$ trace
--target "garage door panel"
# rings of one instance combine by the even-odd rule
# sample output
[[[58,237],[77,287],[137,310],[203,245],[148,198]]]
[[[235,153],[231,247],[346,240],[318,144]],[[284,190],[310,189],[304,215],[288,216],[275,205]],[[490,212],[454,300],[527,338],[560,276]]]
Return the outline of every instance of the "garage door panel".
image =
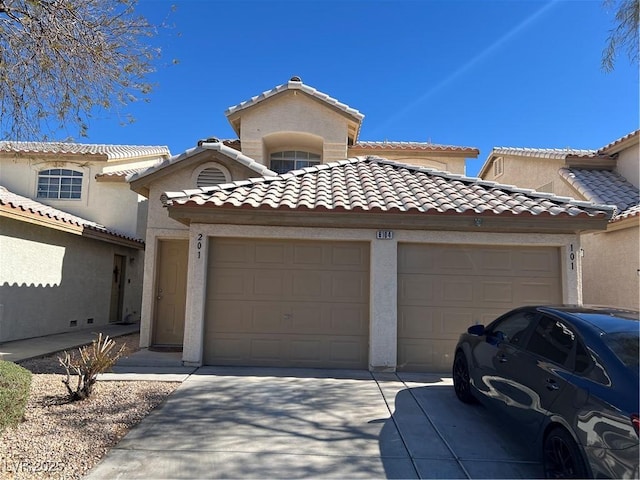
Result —
[[[368,342],[369,276],[368,247],[366,243],[236,239],[214,239],[210,243],[205,330],[205,364],[293,366],[348,368],[364,368],[367,364]],[[222,251],[230,250],[236,253],[232,265],[220,258],[220,264],[215,264],[219,254],[213,254],[220,246]],[[268,265],[265,257],[272,254],[279,260]],[[229,345],[241,350],[229,355]],[[227,286],[229,281],[233,288]]]
[[[450,371],[451,356],[459,335],[471,325],[478,323],[487,324],[503,313],[520,305],[542,303],[561,303],[562,296],[558,248],[459,246],[451,245],[399,244],[398,253],[398,369],[410,371]],[[416,266],[430,266],[420,270]]]
[[[561,286],[559,281],[551,282],[535,282],[523,280],[520,285],[519,292],[518,303],[522,305],[542,304],[549,303],[549,299],[555,297],[557,292],[561,291]]]
[[[479,300],[494,303],[507,303],[512,304],[514,301],[514,294],[513,283],[502,281],[489,280],[491,281],[485,281],[481,283],[482,292]]]
[[[331,300],[341,302],[357,302],[368,297],[369,282],[369,278],[363,278],[362,272],[336,272],[328,278],[331,286],[330,289]]]
[[[254,252],[254,262],[257,264],[281,264],[285,262],[286,254],[285,249],[282,245],[267,244],[263,245],[256,245]]]

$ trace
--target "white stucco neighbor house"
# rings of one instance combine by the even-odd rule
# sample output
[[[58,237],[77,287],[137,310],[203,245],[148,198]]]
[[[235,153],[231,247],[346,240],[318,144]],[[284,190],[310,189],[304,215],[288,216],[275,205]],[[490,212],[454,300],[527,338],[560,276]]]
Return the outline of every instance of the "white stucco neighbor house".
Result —
[[[108,323],[139,320],[141,306],[144,239],[146,228],[146,200],[130,190],[125,179],[127,175],[149,167],[170,156],[167,147],[112,145],[94,145],[70,143],[0,141],[0,342],[34,337],[103,325]]]
[[[640,304],[640,130],[636,130],[596,150],[520,148],[496,147],[490,153],[479,174],[482,178],[572,197],[582,200],[615,206],[615,213],[604,231],[588,232],[581,236],[583,271],[583,301],[588,304],[607,305],[638,309]]]
[[[131,189],[149,199],[140,346],[171,345],[181,348],[184,364],[359,368],[375,370],[449,371],[456,339],[470,324],[487,321],[517,305],[535,303],[581,303],[580,233],[605,229],[615,208],[464,177],[464,161],[480,154],[476,148],[409,142],[360,142],[363,114],[295,78],[226,110],[226,116],[240,138],[229,140],[207,139],[183,153],[130,177]]]

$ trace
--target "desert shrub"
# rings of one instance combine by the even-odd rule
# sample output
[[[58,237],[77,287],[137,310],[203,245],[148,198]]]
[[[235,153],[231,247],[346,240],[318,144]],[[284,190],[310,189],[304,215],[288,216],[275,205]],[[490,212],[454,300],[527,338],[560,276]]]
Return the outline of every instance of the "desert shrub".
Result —
[[[0,432],[4,430],[7,426],[12,426],[22,421],[29,395],[32,375],[31,372],[12,362],[6,361],[0,361]]]
[[[69,401],[83,400],[89,397],[93,391],[93,387],[97,380],[97,375],[105,372],[109,370],[125,352],[125,346],[124,344],[115,352],[116,342],[105,335],[104,338],[100,332],[97,339],[93,340],[91,344],[81,347],[73,355],[65,351],[63,357],[59,357],[59,361],[66,371],[66,377],[61,381],[65,384],[69,397]],[[72,382],[72,376],[75,377]]]

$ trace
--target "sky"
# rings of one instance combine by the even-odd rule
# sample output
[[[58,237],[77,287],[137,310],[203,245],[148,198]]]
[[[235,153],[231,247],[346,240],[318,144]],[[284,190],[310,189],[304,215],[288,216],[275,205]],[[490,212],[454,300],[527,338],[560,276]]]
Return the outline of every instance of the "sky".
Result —
[[[364,113],[359,141],[411,141],[479,148],[479,158],[467,160],[467,175],[475,176],[494,147],[563,148],[597,149],[639,128],[639,69],[621,52],[614,71],[606,74],[599,64],[615,14],[599,0],[473,0],[280,0],[172,0],[140,0],[136,10],[156,24],[166,24],[152,40],[163,52],[151,81],[156,85],[147,102],[137,102],[121,112],[98,112],[93,116],[87,138],[75,139],[83,143],[166,145],[174,156],[197,145],[197,140],[214,136],[221,139],[237,138],[224,113],[226,109],[299,76],[304,83]],[[122,126],[125,113],[136,118],[133,124]]]

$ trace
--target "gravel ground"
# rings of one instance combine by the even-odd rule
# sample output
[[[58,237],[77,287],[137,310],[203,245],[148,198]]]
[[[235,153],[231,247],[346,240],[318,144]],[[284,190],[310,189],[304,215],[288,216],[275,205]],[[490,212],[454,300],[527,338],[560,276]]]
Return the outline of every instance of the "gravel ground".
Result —
[[[138,423],[178,387],[180,383],[139,381],[122,382],[112,381],[96,383],[91,397],[87,400],[70,403],[66,402],[66,390],[61,380],[65,371],[58,363],[58,354],[22,362],[22,366],[33,372],[31,391],[25,414],[25,421],[13,428],[9,428],[0,435],[0,479],[11,478],[21,479],[44,478],[78,479],[99,462],[111,447],[117,444],[129,429]],[[115,339],[119,345],[124,341],[130,352],[137,349],[139,336],[135,334]]]

